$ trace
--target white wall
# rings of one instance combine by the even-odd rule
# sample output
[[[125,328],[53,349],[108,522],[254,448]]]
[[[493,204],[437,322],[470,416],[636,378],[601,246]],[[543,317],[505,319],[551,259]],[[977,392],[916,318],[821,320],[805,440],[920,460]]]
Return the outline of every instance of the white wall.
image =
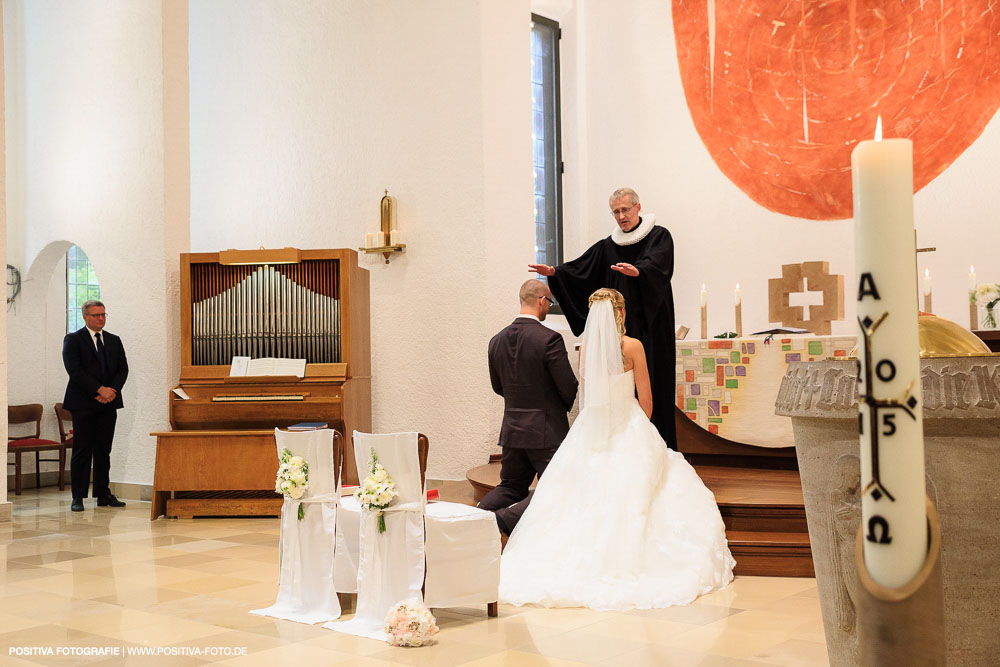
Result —
[[[112,481],[152,482],[154,443],[148,432],[166,427],[166,394],[171,381],[162,370],[176,352],[168,348],[166,331],[177,323],[165,320],[164,175],[161,32],[162,26],[160,2],[67,3],[34,1],[4,2],[7,67],[8,240],[12,249],[8,260],[30,278],[16,308],[9,314],[7,346],[10,403],[40,402],[46,405],[48,436],[55,434],[50,405],[62,398],[65,376],[58,358],[64,324],[63,305],[47,295],[62,254],[71,242],[81,245],[95,265],[109,313],[108,330],[122,336],[130,362],[131,374],[123,392],[126,408],[120,412],[111,469]]]
[[[300,3],[203,0],[191,3],[191,115],[192,251],[291,246],[302,248],[359,247],[366,231],[376,231],[383,188],[396,198],[398,223],[409,249],[386,266],[380,255],[361,263],[371,271],[373,418],[376,431],[419,430],[431,441],[428,475],[458,479],[495,449],[501,405],[489,388],[485,344],[518,311],[517,292],[532,248],[529,53],[529,8],[527,2],[455,2],[450,0]]]
[[[658,0],[623,0],[613,3],[594,0],[534,0],[537,12],[551,11],[562,26],[564,149],[566,154],[567,258],[573,257],[613,228],[606,201],[611,190],[626,184],[639,191],[644,208],[670,229],[677,249],[673,284],[678,324],[685,324],[698,334],[700,285],[706,282],[709,293],[709,333],[733,328],[733,288],[738,281],[743,291],[744,332],[767,327],[767,279],[780,276],[780,264],[814,260],[829,261],[831,272],[845,275],[845,320],[834,323],[834,332],[855,333],[853,224],[851,220],[820,222],[795,219],[767,211],[736,188],[715,165],[694,129],[681,86],[669,2]],[[975,265],[980,282],[1000,282],[996,250],[1000,245],[1000,190],[994,184],[1000,152],[1000,121],[995,117],[978,141],[915,197],[915,220],[920,246],[937,246],[937,252],[919,255],[919,272],[930,267],[934,288],[934,312],[968,326],[967,277],[970,263]]]
[[[11,402],[61,399],[59,256],[70,242],[80,243],[96,265],[110,314],[109,330],[123,336],[132,366],[112,467],[112,480],[150,484],[155,444],[147,433],[166,426],[167,390],[177,379],[177,252],[284,246],[307,248],[356,247],[377,224],[383,187],[393,195],[409,251],[387,265],[373,258],[364,265],[371,271],[374,425],[377,430],[418,429],[431,436],[430,476],[458,478],[494,450],[502,406],[487,384],[486,343],[517,312],[516,292],[532,254],[528,14],[532,9],[562,22],[563,129],[566,256],[573,257],[612,229],[606,197],[616,186],[633,185],[678,244],[674,286],[679,324],[697,325],[699,284],[709,284],[711,330],[730,329],[732,288],[737,281],[743,286],[745,330],[766,326],[766,278],[777,276],[782,263],[826,259],[834,272],[852,275],[851,222],[805,222],[770,213],[752,202],[718,171],[694,130],[680,85],[669,7],[664,0],[489,0],[355,1],[195,0],[190,3],[190,33],[171,11],[186,4],[136,0],[83,3],[4,1],[7,122],[8,259],[31,278],[8,324]],[[1000,232],[990,213],[1000,208],[1000,189],[993,187],[1000,128],[995,119],[981,139],[915,199],[921,244],[939,248],[920,262],[934,273],[936,312],[964,324],[967,265],[974,262],[981,281],[1000,281],[995,254]],[[186,82],[175,67],[190,36],[190,135],[184,122]],[[853,332],[849,284],[847,314],[834,330]],[[190,136],[190,173],[183,148],[171,155]]]
[[[6,104],[0,101],[0,180],[0,250],[0,259],[6,264],[7,254],[7,202],[5,180],[6,182],[6,139],[4,131],[6,124]],[[10,521],[12,506],[7,499],[7,477],[5,473],[0,480],[0,521]],[[0,417],[0,451],[3,455],[3,460],[7,460],[7,446],[8,424],[6,414]],[[8,368],[5,356],[0,361],[0,395],[6,404]],[[7,337],[6,310],[0,314],[0,341],[6,341]],[[4,49],[6,41],[3,36],[3,17],[0,15],[0,49]],[[0,94],[4,89],[6,84],[4,71],[0,71]],[[3,8],[0,1],[0,14]],[[4,56],[3,63],[7,60]]]

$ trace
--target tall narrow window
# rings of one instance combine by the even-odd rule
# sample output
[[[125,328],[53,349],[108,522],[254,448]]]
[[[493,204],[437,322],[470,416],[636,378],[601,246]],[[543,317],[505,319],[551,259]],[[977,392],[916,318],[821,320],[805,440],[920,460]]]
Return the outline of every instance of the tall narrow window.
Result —
[[[556,265],[562,261],[562,230],[560,118],[559,97],[559,46],[560,30],[557,22],[532,13],[531,34],[531,69],[533,125],[532,130],[533,147],[535,248],[536,263]]]
[[[89,259],[82,249],[74,245],[69,250],[66,255],[67,317],[67,333],[73,332],[83,327],[84,323],[80,308],[89,299],[100,299],[100,288],[94,268]]]

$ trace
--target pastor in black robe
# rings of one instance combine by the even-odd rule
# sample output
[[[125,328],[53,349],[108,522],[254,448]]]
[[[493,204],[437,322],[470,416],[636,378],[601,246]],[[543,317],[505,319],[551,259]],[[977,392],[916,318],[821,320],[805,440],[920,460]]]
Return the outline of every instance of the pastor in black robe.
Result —
[[[669,447],[677,450],[674,416],[675,374],[675,327],[671,280],[674,261],[672,238],[668,230],[655,224],[654,215],[644,214],[635,228],[629,232],[619,230],[594,244],[577,259],[561,264],[548,279],[548,283],[574,334],[580,336],[583,332],[588,311],[589,296],[599,288],[610,287],[624,295],[626,310],[626,334],[642,341],[649,370],[653,408],[651,420]],[[611,270],[612,265],[623,262],[634,265],[640,273],[636,278]]]

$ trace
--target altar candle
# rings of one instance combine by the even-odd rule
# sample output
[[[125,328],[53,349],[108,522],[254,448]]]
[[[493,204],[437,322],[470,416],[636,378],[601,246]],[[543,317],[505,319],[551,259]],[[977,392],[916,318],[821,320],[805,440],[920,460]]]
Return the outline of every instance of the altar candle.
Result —
[[[735,305],[741,305],[741,290],[738,282],[735,288],[734,297],[735,301]]]
[[[977,286],[976,281],[976,275],[974,271],[974,266],[970,264],[969,283],[969,291],[974,292]]]
[[[390,233],[390,238],[389,245],[396,245],[400,244],[401,240],[398,229],[393,228]]]
[[[923,311],[927,313],[933,313],[932,298],[931,282],[929,273],[929,269],[925,269],[925,273],[923,287]]]
[[[701,339],[708,339],[707,314],[707,293],[705,284],[702,284],[700,299],[701,301],[700,313],[701,321]]]
[[[384,233],[381,231],[377,231],[375,237],[376,243],[376,247],[380,248],[385,246],[384,237]]]
[[[373,247],[372,242],[373,244],[373,236],[371,232],[367,232],[366,235],[366,242],[365,247],[367,248],[371,248]]]
[[[913,270],[913,179],[912,142],[907,139],[881,140],[881,120],[874,141],[860,141],[852,154],[859,335],[858,342],[860,369],[859,387],[862,518],[864,563],[874,580],[893,589],[908,583],[924,564],[927,547],[922,402],[917,317],[918,310],[916,276]]]

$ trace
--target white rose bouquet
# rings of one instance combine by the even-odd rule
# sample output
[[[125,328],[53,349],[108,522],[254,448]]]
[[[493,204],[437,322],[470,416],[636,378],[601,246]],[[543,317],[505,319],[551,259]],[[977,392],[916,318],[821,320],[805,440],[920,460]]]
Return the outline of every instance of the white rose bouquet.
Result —
[[[300,500],[308,487],[308,463],[300,456],[294,456],[289,449],[283,448],[279,457],[279,467],[276,478],[275,491],[295,500]],[[304,505],[300,503],[298,507],[298,520],[302,520],[304,516]]]
[[[990,284],[986,283],[977,285],[976,289],[970,293],[970,301],[976,305],[986,307],[986,313],[985,326],[992,328],[996,328],[997,324],[994,309],[997,304],[1000,303],[1000,284]]]
[[[398,602],[389,611],[386,617],[384,629],[387,635],[387,642],[394,646],[409,647],[418,647],[424,644],[439,630],[436,624],[436,620],[428,608],[417,600]]]
[[[394,482],[379,461],[377,455],[373,447],[370,455],[369,474],[361,483],[354,495],[362,508],[371,511],[378,511],[378,533],[384,533],[386,529],[382,510],[389,506],[398,493]]]

